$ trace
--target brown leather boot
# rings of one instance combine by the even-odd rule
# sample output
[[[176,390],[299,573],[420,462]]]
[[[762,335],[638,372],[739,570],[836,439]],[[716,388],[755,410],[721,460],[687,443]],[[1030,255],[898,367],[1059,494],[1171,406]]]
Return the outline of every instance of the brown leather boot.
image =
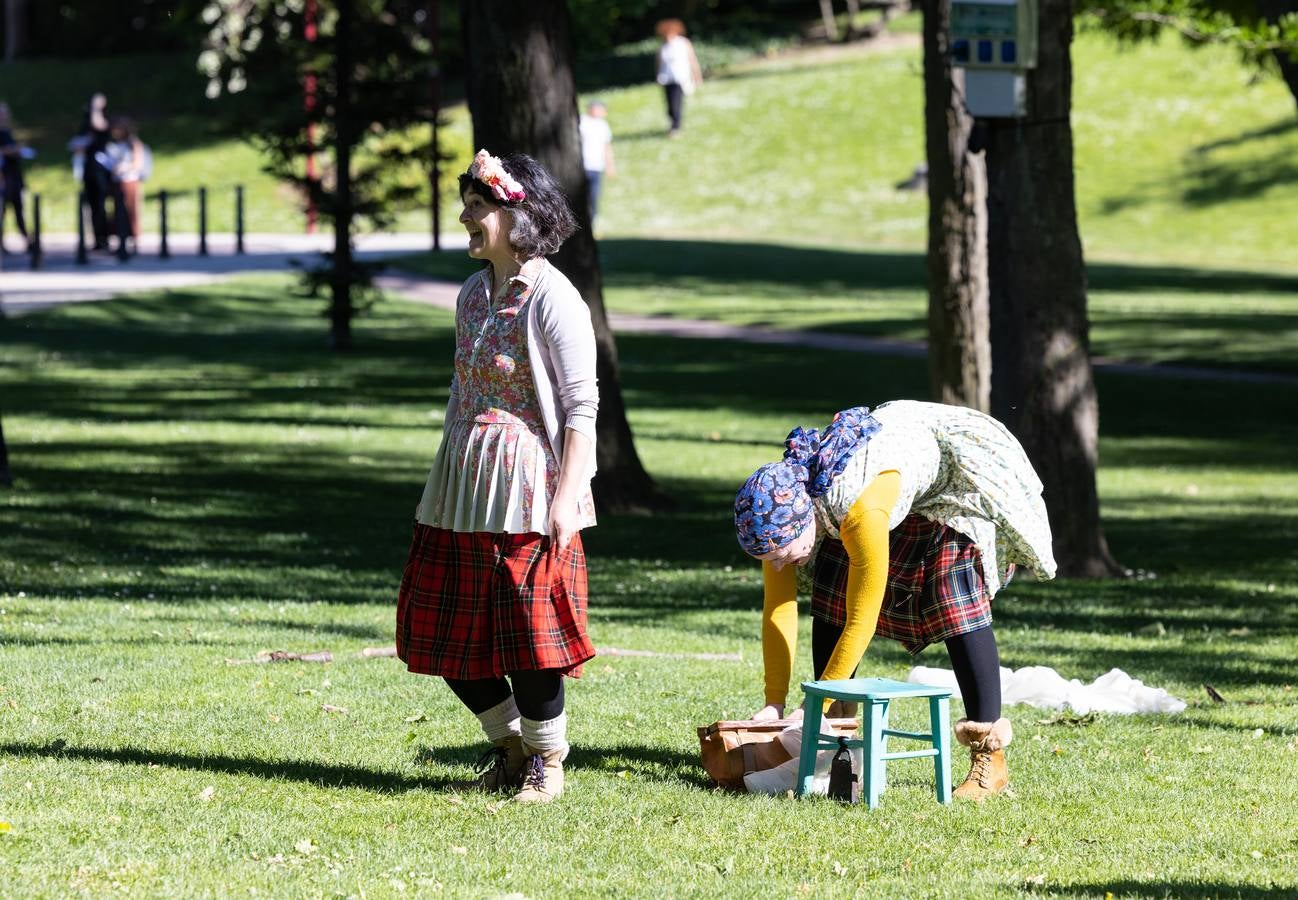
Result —
[[[493,747],[484,753],[475,766],[479,775],[474,781],[461,784],[463,790],[473,790],[487,792],[505,792],[519,787],[526,757],[521,737],[515,734],[493,742]]]
[[[971,768],[965,780],[953,793],[956,798],[979,801],[1004,791],[1008,785],[1008,772],[1003,748],[1012,741],[1012,728],[1009,719],[1001,718],[992,723],[971,721],[962,718],[956,722],[955,733],[958,744],[970,747],[971,759]]]
[[[521,803],[548,803],[558,798],[564,790],[564,773],[562,764],[569,748],[541,751],[535,751],[525,747],[526,757],[522,778],[522,786],[519,792],[515,795],[514,800]]]

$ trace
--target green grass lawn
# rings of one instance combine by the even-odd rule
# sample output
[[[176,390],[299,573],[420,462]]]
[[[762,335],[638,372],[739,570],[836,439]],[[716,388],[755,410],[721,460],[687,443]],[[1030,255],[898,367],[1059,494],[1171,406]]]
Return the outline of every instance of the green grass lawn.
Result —
[[[795,372],[805,357],[789,349],[623,336],[618,346],[640,454],[681,505],[669,515],[606,518],[587,536],[592,562],[591,630],[597,645],[671,653],[737,652],[741,661],[603,657],[570,689],[570,793],[555,807],[523,809],[450,790],[482,749],[474,721],[440,684],[358,651],[391,642],[395,594],[413,509],[437,443],[451,348],[449,315],[393,299],[360,324],[354,354],[328,356],[317,302],[291,298],[283,278],[262,278],[219,287],[145,295],[0,321],[0,396],[17,484],[0,501],[0,895],[451,896],[952,896],[985,895],[1258,897],[1298,892],[1298,556],[1297,389],[1102,376],[1101,490],[1108,540],[1123,563],[1158,574],[1150,581],[1015,583],[997,601],[998,634],[1007,666],[1050,665],[1087,681],[1117,666],[1190,702],[1180,716],[1074,718],[1014,707],[1013,796],[983,805],[936,806],[924,763],[896,764],[879,811],[711,791],[698,765],[693,726],[750,712],[760,703],[759,583],[732,539],[727,510],[736,482],[772,456],[792,422],[818,423],[844,404],[926,395],[923,361],[821,354],[810,401],[805,378],[767,378],[755,394],[753,372]],[[228,665],[268,649],[333,651],[333,664]],[[902,677],[910,663],[898,648],[879,642],[867,654],[866,673]],[[1228,702],[1210,702],[1202,684],[1212,684]]]
[[[755,61],[722,72],[686,102],[685,132],[678,141],[665,140],[662,97],[651,85],[605,92],[621,175],[608,183],[599,230],[608,236],[683,236],[837,248],[921,248],[926,237],[926,197],[893,189],[923,159],[922,82],[918,47],[856,56]],[[1227,49],[1192,52],[1174,40],[1124,51],[1097,35],[1085,34],[1074,45],[1074,118],[1079,219],[1087,256],[1097,259],[1294,270],[1292,209],[1298,200],[1298,125],[1292,99],[1278,79],[1252,79]]]
[[[865,251],[750,242],[608,237],[600,241],[607,307],[615,312],[716,320],[742,325],[848,333],[908,340],[926,340],[926,297],[923,258],[919,253],[876,249]],[[1093,261],[1088,268],[1092,350],[1100,356],[1149,363],[1244,368],[1292,373],[1298,369],[1298,276],[1200,267]],[[433,277],[461,281],[480,265],[458,251],[400,259],[398,266]]]

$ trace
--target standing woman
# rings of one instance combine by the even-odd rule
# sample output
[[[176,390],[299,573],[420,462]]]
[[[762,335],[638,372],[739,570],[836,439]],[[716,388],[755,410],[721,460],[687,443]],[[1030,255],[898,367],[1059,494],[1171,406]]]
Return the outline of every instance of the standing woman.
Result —
[[[133,120],[125,117],[117,117],[112,120],[111,129],[110,160],[112,164],[112,173],[116,188],[114,192],[116,229],[121,251],[126,252],[128,239],[130,252],[136,252],[140,233],[139,220],[139,205],[140,183],[147,177],[146,164],[146,149],[139,137]]]
[[[758,468],[736,495],[736,533],[744,551],[763,562],[764,590],[763,642],[766,705],[755,718],[782,718],[796,644],[796,597],[799,571],[810,574],[813,660],[818,680],[851,678],[873,634],[896,639],[914,656],[932,643],[945,643],[967,713],[954,727],[958,742],[970,748],[972,768],[954,795],[976,801],[1004,790],[1009,782],[1004,750],[1013,738],[1009,720],[1002,717],[999,654],[992,627],[991,600],[1019,566],[1031,567],[1040,579],[1052,578],[1056,568],[1040,482],[1018,441],[997,420],[973,410],[933,403],[899,400],[875,408],[857,407],[840,412],[824,432],[796,428],[788,435],[783,461]]]
[[[670,18],[657,22],[656,34],[663,42],[658,53],[657,82],[664,87],[670,123],[668,137],[677,137],[682,125],[683,103],[685,95],[691,95],[702,80],[702,73],[691,41],[687,38],[684,24],[680,19]]]
[[[22,165],[25,149],[16,139],[13,134],[10,108],[6,103],[0,102],[0,252],[9,253],[3,246],[4,222],[8,209],[12,207],[19,234],[30,244],[24,216],[24,178]]]
[[[417,511],[414,537],[400,588],[396,637],[398,654],[412,672],[440,676],[478,719],[492,747],[483,757],[477,787],[495,792],[516,789],[519,802],[549,802],[562,794],[567,751],[564,676],[576,677],[596,652],[586,633],[587,574],[580,529],[596,524],[591,488],[597,406],[596,345],[588,308],[569,280],[546,260],[576,228],[575,217],[556,182],[534,158],[519,154],[498,159],[481,150],[460,183],[470,256],[487,264],[464,283],[457,300],[454,369],[442,440]]]
[[[104,251],[109,249],[110,228],[107,216],[107,200],[114,195],[110,155],[108,150],[111,139],[106,95],[97,92],[92,97],[82,124],[78,138],[74,139],[74,148],[81,158],[81,173],[85,204],[89,206],[93,237],[93,249]]]

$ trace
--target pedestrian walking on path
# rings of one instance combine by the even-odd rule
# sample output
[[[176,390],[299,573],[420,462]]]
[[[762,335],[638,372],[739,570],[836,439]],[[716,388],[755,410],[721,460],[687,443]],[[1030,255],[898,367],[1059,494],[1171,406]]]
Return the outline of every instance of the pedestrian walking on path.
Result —
[[[589,216],[592,226],[596,216],[604,178],[616,176],[616,168],[612,144],[613,136],[607,118],[607,107],[602,101],[594,100],[588,104],[586,113],[580,117],[579,128],[582,147],[583,163],[587,179]]]
[[[669,120],[668,137],[676,138],[682,129],[684,98],[693,94],[702,80],[702,73],[692,42],[687,38],[685,25],[679,18],[669,18],[657,22],[656,32],[662,43],[658,52],[657,82],[663,86]]]

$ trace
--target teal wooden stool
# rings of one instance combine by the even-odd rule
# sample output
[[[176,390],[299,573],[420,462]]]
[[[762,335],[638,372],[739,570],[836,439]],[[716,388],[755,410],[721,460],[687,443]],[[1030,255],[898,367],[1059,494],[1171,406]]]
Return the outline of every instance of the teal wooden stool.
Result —
[[[843,680],[802,682],[805,695],[803,731],[795,795],[800,797],[812,790],[816,755],[819,750],[839,748],[839,741],[820,734],[824,698],[858,702],[862,704],[862,724],[864,739],[847,740],[847,746],[864,748],[864,770],[861,791],[871,809],[876,808],[886,783],[886,761],[895,759],[933,757],[936,777],[935,791],[938,801],[946,805],[951,802],[949,707],[951,694],[950,689],[901,682],[882,678],[856,678]],[[905,698],[928,698],[930,714],[930,733],[898,731],[887,727],[891,701]],[[887,753],[888,737],[904,738],[930,743],[930,748]]]

